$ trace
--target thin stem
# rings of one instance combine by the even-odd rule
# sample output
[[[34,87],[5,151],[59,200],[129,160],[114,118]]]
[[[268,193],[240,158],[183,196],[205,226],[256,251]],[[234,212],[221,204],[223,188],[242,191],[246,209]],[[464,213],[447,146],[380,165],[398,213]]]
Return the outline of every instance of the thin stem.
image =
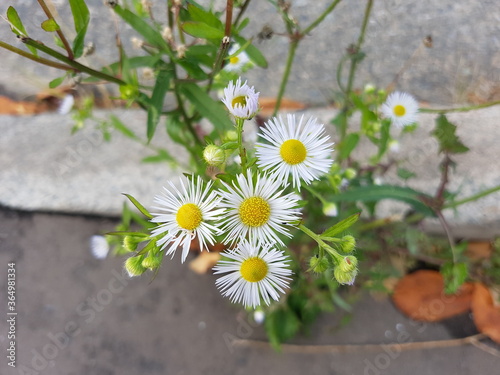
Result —
[[[73,71],[77,70],[70,66],[62,64],[36,56],[30,53],[3,42],[0,40],[0,47],[4,48],[10,51],[29,59],[41,64],[52,67],[57,69],[69,71]]]
[[[241,160],[241,164],[242,172],[245,176],[246,175],[247,169],[247,162],[246,151],[243,145],[243,131],[244,119],[238,118],[236,118],[237,136],[237,140],[239,148],[239,153]]]
[[[361,30],[355,49],[355,53],[359,53],[360,50],[363,43],[368,23],[369,18],[370,16],[373,3],[373,0],[368,0],[366,6],[362,25]],[[352,61],[350,68],[346,90],[346,96],[349,96],[353,86],[355,73],[359,59],[355,58]]]
[[[440,185],[439,186],[436,193],[435,198],[436,203],[439,205],[439,209],[441,209],[444,202],[444,195],[446,188],[447,183],[448,185],[449,179],[449,169],[452,163],[452,161],[448,154],[445,154],[444,160],[441,164],[441,169],[442,169]]]
[[[315,233],[308,228],[303,225],[304,224],[299,224],[298,227],[302,232],[318,243],[319,247],[324,249],[330,253],[335,259],[340,260],[343,258],[343,257],[329,245],[324,242],[320,237],[320,236]]]
[[[453,263],[456,263],[457,259],[455,245],[456,247],[455,241],[448,224],[440,210],[435,210],[435,212],[447,236],[451,249],[453,261]]]
[[[310,32],[316,27],[325,19],[328,14],[332,12],[335,8],[341,1],[342,0],[335,0],[320,16],[307,27],[302,31],[302,35],[306,35]]]
[[[293,38],[290,43],[287,60],[278,93],[274,110],[272,117],[276,116],[281,104],[282,99],[284,95],[285,91],[287,85],[293,62],[300,39],[298,38]]]
[[[419,112],[424,113],[435,113],[439,114],[443,113],[460,112],[465,112],[479,109],[486,108],[500,104],[500,101],[495,101],[491,102],[477,105],[466,106],[462,107],[454,108],[432,109],[428,108],[421,108],[420,107]]]
[[[74,55],[72,49],[64,35],[61,29],[56,30],[56,31],[61,41],[62,42],[70,60],[74,60]],[[38,0],[38,2],[41,7],[49,19],[54,19],[54,18],[50,10],[47,5],[46,5],[44,0]]]
[[[449,208],[454,208],[466,203],[477,200],[490,194],[495,192],[500,191],[500,185],[495,187],[494,187],[473,195],[469,197],[458,201],[452,202],[443,206],[444,209]]]
[[[46,46],[39,42],[27,37],[21,38],[22,42],[35,48],[63,62],[67,64],[77,71],[86,73],[97,78],[98,78],[121,85],[125,85],[126,83],[120,79],[102,72],[93,69],[74,61],[54,50]]]
[[[246,0],[244,4],[242,5],[238,14],[234,22],[234,24],[236,27],[239,23],[244,13],[248,7],[248,4],[249,6],[251,0]]]

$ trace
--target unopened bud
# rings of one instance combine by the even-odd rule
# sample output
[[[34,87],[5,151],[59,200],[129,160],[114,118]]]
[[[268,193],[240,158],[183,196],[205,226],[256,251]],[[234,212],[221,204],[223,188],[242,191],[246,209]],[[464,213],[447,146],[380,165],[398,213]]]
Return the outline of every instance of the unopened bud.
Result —
[[[346,179],[350,180],[354,179],[357,175],[357,173],[355,169],[351,168],[347,168],[344,172],[344,175]]]
[[[182,44],[179,44],[176,49],[177,53],[177,57],[180,58],[180,59],[185,57],[185,54],[187,49],[186,45]]]
[[[346,235],[342,237],[341,248],[342,252],[345,253],[350,253],[355,249],[356,243],[356,239],[351,235]]]
[[[226,154],[224,150],[223,150],[219,147],[215,145],[210,145],[206,146],[203,152],[203,157],[207,164],[210,166],[218,167],[224,163],[226,159]]]
[[[155,269],[159,267],[161,263],[160,257],[155,255],[153,255],[151,254],[143,260],[141,264],[142,264],[143,267],[154,270]]]
[[[357,269],[357,267],[358,261],[356,257],[352,256],[347,256],[343,258],[343,260],[339,263],[338,267],[344,272],[348,272],[348,273],[352,272]]]
[[[128,273],[130,277],[138,276],[144,273],[147,269],[143,266],[142,267],[142,262],[144,258],[143,256],[135,256],[127,259],[125,263],[125,268]]]
[[[334,270],[334,278],[341,284],[349,285],[353,285],[354,282],[357,274],[357,269],[354,270],[350,272],[346,272],[341,269],[341,267],[336,267]]]
[[[238,139],[238,135],[236,131],[234,130],[230,130],[225,133],[223,138],[224,142],[236,142]]]
[[[154,70],[150,68],[144,68],[142,71],[142,77],[146,80],[150,80],[155,78]]]
[[[330,202],[328,202],[323,205],[323,212],[325,216],[334,217],[336,217],[338,214],[338,208],[336,204],[337,203]]]
[[[140,238],[142,237],[127,235],[129,236],[125,236],[123,240],[123,246],[127,251],[132,252],[136,250],[138,246],[138,244],[144,240],[144,238]]]
[[[121,85],[119,88],[119,89],[121,96],[122,99],[127,100],[132,99],[136,97],[138,93],[138,90],[136,86],[130,85]]]
[[[166,26],[163,30],[161,34],[164,40],[169,41],[170,41],[174,38],[173,37],[172,31],[170,27]]]
[[[310,263],[310,268],[313,272],[318,273],[322,273],[326,271],[329,267],[329,263],[327,258],[323,257],[319,258],[318,256],[313,256],[310,260],[309,265]]]
[[[376,88],[374,84],[368,83],[370,84],[366,84],[364,88],[364,92],[368,94],[372,94],[375,93]]]
[[[144,43],[144,41],[136,37],[132,37],[131,40],[131,41],[133,48],[137,49],[141,49],[143,47]]]

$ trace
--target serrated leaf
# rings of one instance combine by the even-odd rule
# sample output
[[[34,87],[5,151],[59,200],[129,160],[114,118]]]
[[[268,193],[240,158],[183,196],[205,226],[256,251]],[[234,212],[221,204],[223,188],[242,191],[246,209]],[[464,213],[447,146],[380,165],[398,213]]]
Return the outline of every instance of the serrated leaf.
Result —
[[[146,42],[162,50],[167,53],[171,54],[170,48],[162,36],[161,33],[154,28],[148,23],[144,20],[135,14],[128,10],[123,8],[120,5],[116,5],[113,9],[116,13],[136,31],[144,38]]]
[[[217,130],[222,132],[233,127],[234,127],[227,114],[220,102],[217,102],[213,99],[199,86],[193,83],[181,83],[180,88],[181,92],[185,95],[189,102],[193,104],[197,111],[211,122]]]
[[[436,128],[431,134],[436,137],[439,143],[440,147],[440,152],[451,153],[463,153],[469,151],[469,148],[464,145],[460,140],[456,134],[456,126],[448,121],[447,117],[443,114],[442,114],[436,118]]]
[[[60,28],[55,19],[51,18],[42,22],[41,26],[44,31],[49,32],[54,32],[60,29]]]
[[[224,30],[220,29],[210,26],[203,22],[187,21],[182,24],[182,29],[188,34],[192,36],[197,38],[208,39],[214,39],[221,40],[224,36]]]
[[[354,187],[331,197],[330,200],[338,202],[341,201],[350,201],[348,202],[358,201],[368,203],[373,202],[377,202],[384,199],[392,199],[402,201],[408,203],[417,211],[422,213],[427,216],[435,217],[434,211],[423,202],[422,198],[430,199],[431,197],[424,193],[405,187],[389,185],[371,185],[367,186]]]
[[[75,29],[77,34],[73,42],[73,52],[76,58],[82,56],[84,48],[84,41],[90,20],[90,14],[87,6],[84,0],[69,0],[71,11],[72,12]]]
[[[147,138],[149,143],[155,132],[163,107],[164,100],[167,92],[170,86],[170,80],[172,75],[171,71],[162,66],[159,71],[153,91],[151,98],[150,105],[148,108],[147,129]]]
[[[457,292],[460,287],[465,281],[468,275],[467,266],[465,263],[446,263],[441,267],[441,272],[444,278],[445,288],[445,294],[453,294]]]
[[[135,198],[129,194],[123,193],[131,202],[142,214],[150,219],[154,218],[153,217]]]
[[[353,225],[355,223],[358,221],[360,214],[361,213],[357,213],[352,215],[329,228],[322,233],[321,237],[333,237],[343,232]]]
[[[58,86],[62,84],[66,77],[66,75],[59,77],[49,82],[49,88],[53,89],[58,87]]]
[[[338,148],[339,155],[341,159],[347,159],[350,155],[351,153],[357,145],[359,141],[360,137],[358,133],[349,133],[339,145]]]

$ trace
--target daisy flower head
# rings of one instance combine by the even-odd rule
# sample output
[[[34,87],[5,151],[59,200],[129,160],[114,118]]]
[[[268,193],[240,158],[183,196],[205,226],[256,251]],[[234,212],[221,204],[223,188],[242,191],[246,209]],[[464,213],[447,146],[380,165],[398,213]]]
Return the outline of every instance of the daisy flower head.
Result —
[[[165,252],[173,257],[177,248],[182,246],[182,263],[186,259],[192,240],[197,236],[200,246],[200,250],[207,249],[207,243],[213,245],[215,241],[214,236],[220,234],[220,230],[214,222],[224,213],[224,209],[218,208],[221,199],[215,191],[211,191],[212,183],[204,184],[200,176],[196,178],[189,178],[186,183],[184,178],[180,179],[181,190],[177,189],[173,183],[169,181],[170,189],[165,188],[162,194],[155,196],[154,202],[158,205],[153,208],[160,210],[160,213],[154,213],[151,222],[159,224],[156,228],[152,230],[152,236],[164,235],[157,242]]]
[[[229,260],[220,260],[214,268],[215,274],[227,274],[216,279],[216,285],[224,297],[229,297],[233,303],[243,303],[245,307],[256,307],[260,305],[262,299],[268,306],[271,298],[276,301],[279,299],[280,293],[284,293],[284,289],[288,288],[289,283],[292,272],[287,263],[291,261],[283,252],[275,249],[273,244],[268,243],[264,244],[244,240],[239,243],[237,248],[232,251],[220,254]]]
[[[251,119],[256,115],[259,109],[258,99],[260,94],[255,92],[254,87],[249,87],[246,80],[242,85],[241,78],[238,78],[236,82],[230,81],[228,85],[224,90],[224,94],[222,101],[226,106],[231,114],[236,118],[245,119]]]
[[[383,114],[388,118],[390,118],[393,124],[399,127],[403,127],[416,122],[418,110],[419,108],[418,103],[409,93],[394,92],[390,94],[381,108]]]
[[[292,193],[285,194],[280,182],[265,175],[256,174],[256,179],[249,170],[246,175],[241,174],[237,175],[237,183],[233,182],[232,186],[224,183],[226,190],[220,192],[222,199],[220,206],[228,210],[221,224],[222,231],[227,234],[223,242],[227,244],[233,244],[247,238],[251,241],[276,242],[283,245],[283,241],[279,238],[278,233],[291,237],[288,227],[300,218],[300,212],[296,208],[298,201],[297,197]]]
[[[231,47],[228,52],[228,56],[232,56],[227,60],[227,64],[224,66],[224,70],[235,72],[241,72],[243,69],[250,61],[248,55],[244,50],[236,55],[234,54],[240,49],[240,45],[235,43]]]
[[[318,123],[316,118],[312,117],[304,123],[304,116],[297,122],[295,116],[288,114],[286,123],[281,117],[270,119],[259,135],[270,144],[256,143],[257,165],[265,171],[270,171],[271,175],[284,183],[291,175],[293,182],[293,186],[300,190],[300,179],[308,184],[317,179],[322,175],[327,173],[333,162],[331,156],[333,143],[329,143],[329,136],[325,134],[325,129],[323,125]]]

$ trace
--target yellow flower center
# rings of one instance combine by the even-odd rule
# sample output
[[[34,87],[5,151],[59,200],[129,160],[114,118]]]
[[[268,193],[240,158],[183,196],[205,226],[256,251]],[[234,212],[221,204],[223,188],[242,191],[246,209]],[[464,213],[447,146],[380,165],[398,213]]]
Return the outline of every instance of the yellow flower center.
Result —
[[[399,117],[401,117],[405,115],[406,111],[405,107],[402,105],[398,105],[400,104],[396,105],[395,105],[393,109],[395,115]]]
[[[196,205],[192,203],[187,203],[180,207],[176,215],[176,220],[179,226],[184,229],[189,230],[193,230],[199,226],[202,221],[202,214],[200,208]]]
[[[247,226],[254,227],[259,227],[265,224],[268,220],[270,216],[271,211],[269,203],[261,197],[251,197],[244,200],[241,204],[239,208],[239,216],[243,224]]]
[[[256,282],[260,281],[266,277],[268,271],[268,267],[265,261],[258,257],[253,257],[245,260],[241,265],[240,271],[242,276],[246,281],[251,282]]]
[[[229,60],[231,65],[232,64],[237,64],[239,61],[239,57],[237,56],[233,56],[235,57],[231,57]]]
[[[280,148],[280,154],[282,158],[285,162],[289,164],[294,165],[298,164],[304,161],[307,155],[307,150],[303,143],[298,140],[293,139],[289,139],[282,144]]]
[[[232,104],[231,102],[233,109],[236,105],[240,105],[241,107],[245,107],[247,103],[246,100],[246,96],[237,96],[239,97],[235,97],[232,101]]]

